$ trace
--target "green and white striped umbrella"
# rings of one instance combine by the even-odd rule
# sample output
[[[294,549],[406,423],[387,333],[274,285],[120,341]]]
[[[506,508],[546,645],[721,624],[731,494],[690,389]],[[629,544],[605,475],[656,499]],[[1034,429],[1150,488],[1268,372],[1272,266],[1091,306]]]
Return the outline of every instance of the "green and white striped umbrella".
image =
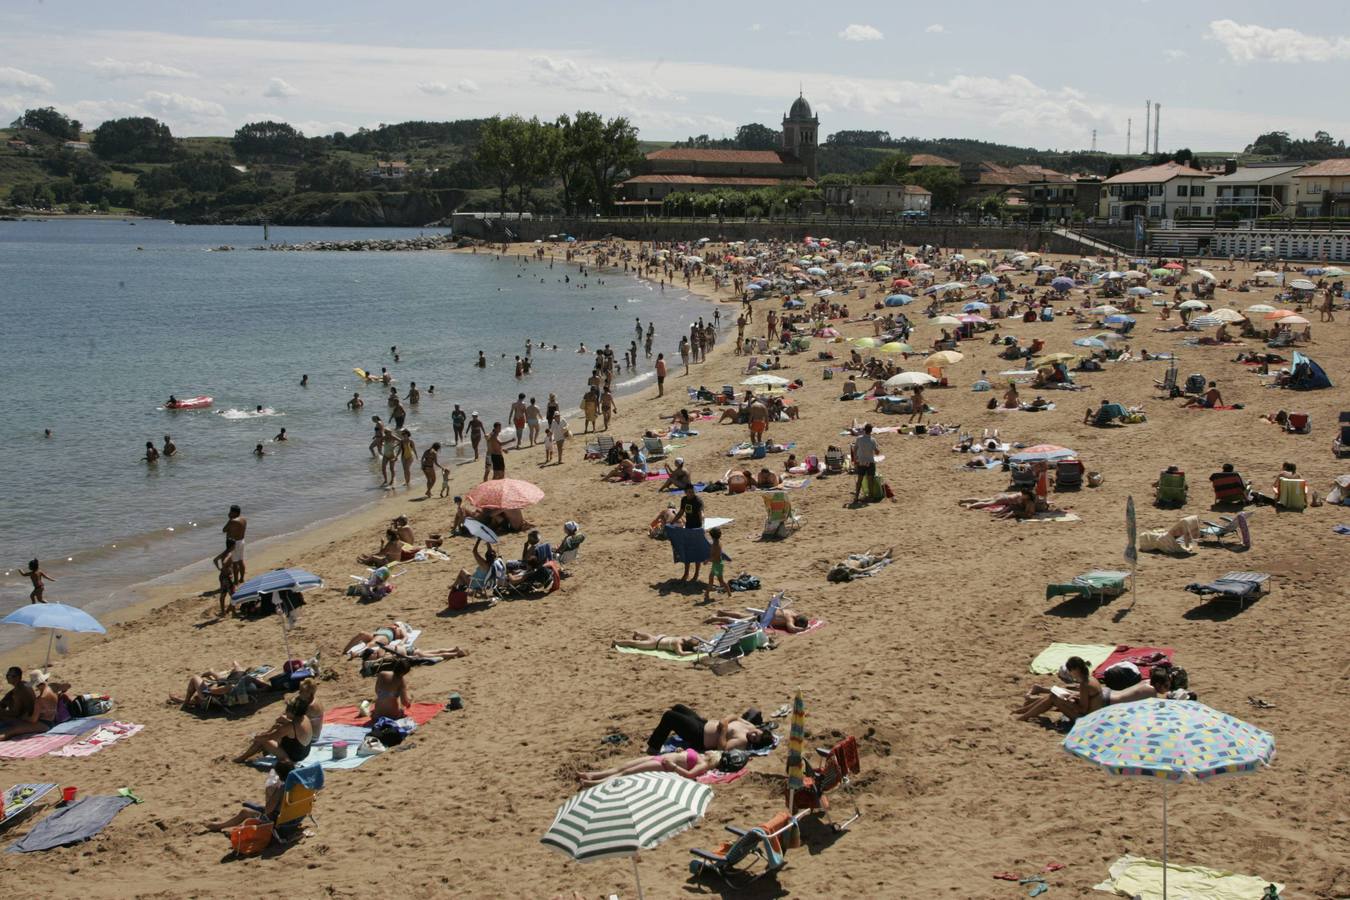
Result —
[[[583,791],[563,804],[541,841],[582,862],[618,856],[633,856],[636,876],[636,853],[642,849],[650,849],[698,823],[714,795],[710,787],[671,772],[645,772],[617,777]]]

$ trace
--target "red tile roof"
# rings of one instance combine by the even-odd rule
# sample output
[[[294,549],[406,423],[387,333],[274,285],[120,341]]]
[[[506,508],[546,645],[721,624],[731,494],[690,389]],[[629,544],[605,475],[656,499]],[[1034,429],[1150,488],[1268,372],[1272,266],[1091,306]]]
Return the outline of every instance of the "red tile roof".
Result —
[[[1339,159],[1328,159],[1297,172],[1294,177],[1337,177],[1350,176],[1350,159],[1341,158]]]
[[[940,167],[959,167],[959,163],[943,157],[931,154],[920,153],[910,156],[909,168],[929,167],[931,166]]]
[[[790,155],[774,151],[758,151],[711,149],[667,148],[648,153],[646,158],[652,160],[670,160],[696,162],[721,162],[767,164],[780,164],[786,162],[796,162]]]
[[[1207,177],[1207,173],[1172,161],[1160,165],[1143,167],[1124,172],[1105,180],[1103,184],[1150,184],[1166,182],[1178,177]]]
[[[781,184],[792,179],[769,177],[735,176],[704,176],[688,175],[644,174],[627,179],[623,184],[671,184],[744,186],[773,186]],[[804,183],[813,183],[807,178]]]

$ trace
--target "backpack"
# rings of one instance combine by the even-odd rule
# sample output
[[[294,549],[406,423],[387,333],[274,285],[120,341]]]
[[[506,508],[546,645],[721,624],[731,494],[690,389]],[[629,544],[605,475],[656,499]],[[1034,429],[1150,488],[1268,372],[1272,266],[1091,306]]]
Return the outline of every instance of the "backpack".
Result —
[[[1132,663],[1122,662],[1113,665],[1102,673],[1101,679],[1102,683],[1112,690],[1122,690],[1137,684],[1143,679],[1138,667]]]
[[[884,499],[886,495],[884,482],[874,474],[868,476],[864,479],[863,492],[865,499],[869,502],[878,502]]]

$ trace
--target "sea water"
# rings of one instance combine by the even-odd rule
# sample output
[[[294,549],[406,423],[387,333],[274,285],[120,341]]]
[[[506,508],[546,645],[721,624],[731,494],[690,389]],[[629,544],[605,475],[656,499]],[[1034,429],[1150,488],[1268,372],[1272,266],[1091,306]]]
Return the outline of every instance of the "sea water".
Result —
[[[455,462],[449,414],[455,402],[487,423],[504,422],[517,392],[536,397],[541,410],[554,391],[564,410],[577,408],[594,358],[575,351],[611,344],[619,358],[635,335],[635,319],[656,325],[654,350],[678,362],[677,342],[694,320],[712,313],[707,304],[671,287],[663,291],[622,272],[580,275],[576,264],[563,263],[564,245],[545,245],[555,264],[450,252],[260,252],[262,228],[183,226],[161,221],[0,221],[0,321],[5,340],[0,439],[9,459],[0,470],[0,615],[25,602],[31,585],[18,572],[34,556],[54,579],[45,596],[100,611],[135,600],[133,586],[212,557],[223,546],[220,529],[230,504],[240,504],[249,520],[249,540],[284,534],[357,508],[382,497],[378,467],[367,452],[373,413],[387,418],[386,389],[359,381],[352,368],[390,369],[402,396],[414,380],[423,396],[406,421],[420,451],[439,439],[446,463]],[[416,229],[271,228],[271,243],[414,236]],[[147,440],[160,447],[169,433],[179,453],[152,466],[141,461]],[[171,411],[162,407],[168,396],[215,398],[209,410]],[[527,337],[534,342],[532,375],[516,380],[513,358],[524,354]],[[622,376],[630,390],[652,377],[652,363],[639,351],[640,373]],[[359,415],[344,408],[355,390],[367,401]],[[4,627],[0,645],[30,637]],[[487,369],[475,366],[479,349],[487,355]],[[289,441],[272,442],[283,426]]]

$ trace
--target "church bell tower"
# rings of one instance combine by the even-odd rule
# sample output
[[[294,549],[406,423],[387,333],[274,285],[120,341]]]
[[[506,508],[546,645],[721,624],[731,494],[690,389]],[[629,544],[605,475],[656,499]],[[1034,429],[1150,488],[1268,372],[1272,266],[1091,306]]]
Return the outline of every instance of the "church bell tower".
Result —
[[[799,97],[793,102],[788,113],[782,120],[782,149],[796,156],[805,166],[807,178],[818,179],[817,151],[819,119],[813,115],[810,105],[799,92]]]

